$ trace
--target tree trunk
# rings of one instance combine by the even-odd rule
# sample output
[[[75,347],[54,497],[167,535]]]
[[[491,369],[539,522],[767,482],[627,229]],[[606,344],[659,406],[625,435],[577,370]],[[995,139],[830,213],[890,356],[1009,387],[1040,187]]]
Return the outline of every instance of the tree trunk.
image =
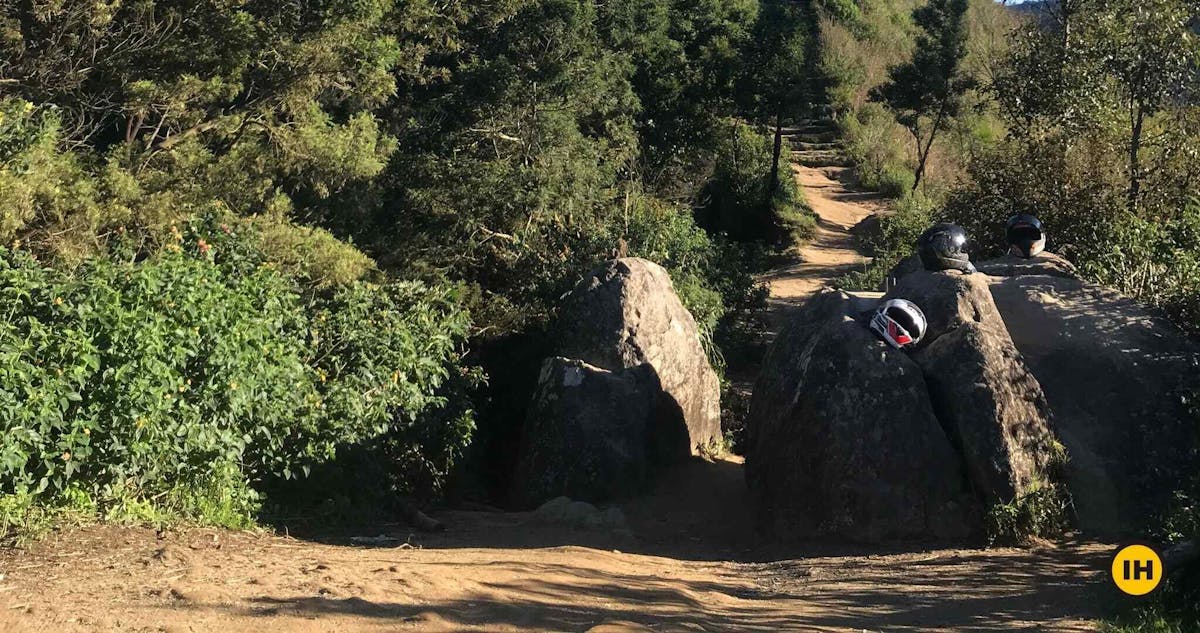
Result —
[[[942,121],[945,110],[944,104],[939,110],[938,114],[934,121],[928,141],[923,150],[920,147],[920,142],[918,136],[918,166],[915,173],[914,185],[910,191],[915,192],[923,179],[928,159],[933,143]]]
[[[1136,213],[1138,209],[1141,185],[1140,170],[1140,152],[1144,127],[1145,110],[1135,102],[1132,106],[1132,126],[1129,150],[1129,179],[1128,202],[1130,213]]]
[[[910,191],[915,193],[917,190],[923,178],[926,166],[927,156],[927,150],[921,152],[919,156],[917,169],[915,171],[914,183]],[[930,144],[932,143],[932,133]]]
[[[764,204],[769,208],[779,186],[778,171],[781,159],[782,141],[782,132],[781,115],[777,113],[775,117],[775,126],[773,155],[771,169],[769,176],[767,192]]]

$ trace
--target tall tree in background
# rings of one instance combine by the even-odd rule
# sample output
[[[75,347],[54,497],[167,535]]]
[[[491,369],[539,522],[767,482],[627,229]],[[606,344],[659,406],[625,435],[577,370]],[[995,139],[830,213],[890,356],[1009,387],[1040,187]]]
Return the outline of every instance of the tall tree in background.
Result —
[[[933,0],[913,12],[914,23],[921,29],[912,59],[908,62],[895,67],[890,71],[888,82],[872,91],[872,99],[884,102],[893,112],[897,120],[913,134],[917,147],[918,160],[912,191],[916,190],[922,181],[930,151],[938,133],[948,121],[954,118],[961,111],[963,95],[975,85],[974,80],[963,72],[962,63],[966,55],[968,34],[966,16],[969,6],[968,0]]]
[[[1104,99],[1104,87],[1099,67],[1091,57],[1079,34],[1082,24],[1099,0],[1061,0],[1039,5],[1031,19],[1027,19],[1012,33],[1010,53],[994,79],[991,88],[1009,125],[1010,134],[1024,141],[1033,143],[1061,136],[1066,143],[1077,132],[1095,124]]]
[[[1103,4],[1093,17],[1089,35],[1093,54],[1115,85],[1127,119],[1126,147],[1128,159],[1128,205],[1131,212],[1138,212],[1144,176],[1142,152],[1146,142],[1147,123],[1173,101],[1182,102],[1196,94],[1197,68],[1200,63],[1200,49],[1195,35],[1189,27],[1195,16],[1195,3],[1188,0],[1114,0]]]
[[[778,175],[782,146],[782,126],[786,116],[798,114],[804,105],[804,89],[808,81],[807,50],[809,39],[807,33],[811,18],[799,4],[767,3],[761,9],[746,57],[746,72],[740,91],[752,117],[773,127],[774,139],[771,171],[764,204],[768,204],[777,192],[779,183]]]

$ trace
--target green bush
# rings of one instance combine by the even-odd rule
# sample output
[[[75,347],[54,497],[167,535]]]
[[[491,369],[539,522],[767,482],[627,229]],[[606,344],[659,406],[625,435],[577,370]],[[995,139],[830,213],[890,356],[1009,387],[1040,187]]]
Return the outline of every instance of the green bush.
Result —
[[[349,284],[356,281],[377,278],[379,272],[374,261],[353,246],[342,241],[323,229],[295,225],[282,216],[270,215],[260,215],[249,220],[260,237],[260,244],[265,256],[278,263],[285,272],[303,279],[306,284],[320,288],[328,288]]]
[[[785,143],[782,149],[777,177],[779,182],[772,204],[772,213],[775,223],[784,234],[784,246],[788,247],[808,241],[814,237],[817,226],[817,217],[807,201],[801,188],[792,173],[790,151]]]
[[[0,495],[45,502],[82,493],[104,511],[119,506],[175,506],[180,514],[226,523],[251,516],[257,502],[252,486],[270,476],[297,477],[336,455],[336,448],[386,436],[412,454],[401,480],[435,486],[469,438],[470,415],[437,422],[447,428],[425,428],[435,417],[424,416],[446,404],[438,391],[457,370],[455,358],[469,323],[452,290],[405,282],[379,286],[357,282],[317,295],[307,295],[257,251],[256,239],[222,224],[196,221],[160,254],[135,263],[131,245],[117,245],[112,257],[93,258],[69,273],[43,266],[24,250],[0,249],[0,289],[6,301],[0,331],[0,422],[6,440],[0,452]],[[429,434],[439,437],[431,452]]]
[[[1159,605],[1152,605],[1139,608],[1118,618],[1105,622],[1102,630],[1106,633],[1193,633],[1200,625],[1200,621],[1195,619],[1187,620],[1168,612]]]
[[[913,172],[905,165],[898,163],[886,163],[875,176],[873,184],[867,184],[868,188],[873,188],[890,197],[899,198],[911,192],[915,179]]]
[[[1051,447],[1049,462],[1046,466],[1047,479],[1034,481],[1024,494],[1008,503],[995,505],[990,508],[985,518],[985,530],[990,543],[1020,544],[1033,537],[1054,538],[1062,536],[1071,525],[1072,512],[1070,495],[1058,482],[1064,481],[1064,471],[1069,459],[1065,447],[1055,440]]]
[[[899,198],[911,192],[915,176],[913,169],[909,163],[903,130],[898,126],[890,113],[879,103],[867,103],[852,115],[843,119],[842,128],[847,147],[847,151],[855,167],[855,173],[861,185],[866,188],[879,191],[890,197]]]
[[[7,244],[22,236],[65,255],[78,257],[88,252],[95,241],[96,232],[104,223],[98,202],[98,184],[87,176],[81,159],[73,153],[60,151],[61,132],[57,117],[40,113],[31,103],[16,99],[0,99],[0,193],[0,243]]]
[[[1019,498],[1007,504],[999,504],[990,509],[986,517],[985,528],[990,544],[1018,544],[1024,542],[1031,537],[1059,537],[1070,527],[1070,516],[1069,499],[1057,486],[1047,484],[1035,488]]]
[[[853,0],[820,0],[818,4],[822,10],[826,11],[839,21],[848,24],[856,24],[863,19],[862,11],[858,3]]]
[[[872,258],[862,269],[848,274],[838,281],[839,286],[847,289],[874,291],[882,285],[888,274],[899,261],[915,252],[916,242],[919,235],[935,222],[935,214],[932,202],[918,194],[909,194],[896,203],[893,211],[879,216],[879,228],[877,232],[862,238],[863,245]]]
[[[773,245],[787,246],[810,237],[815,229],[815,219],[792,175],[787,148],[783,148],[775,177],[777,185],[773,194],[768,197],[773,151],[773,139],[744,123],[730,121],[719,131],[713,174],[704,192],[705,203],[698,213],[702,225],[711,231],[728,234],[730,238],[743,242],[758,241]]]

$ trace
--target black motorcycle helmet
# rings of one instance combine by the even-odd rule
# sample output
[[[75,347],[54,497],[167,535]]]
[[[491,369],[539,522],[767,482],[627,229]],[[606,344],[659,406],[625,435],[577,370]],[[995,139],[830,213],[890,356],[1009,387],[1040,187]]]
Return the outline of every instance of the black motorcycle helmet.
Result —
[[[1034,216],[1027,214],[1016,214],[1009,219],[1006,228],[1006,240],[1013,255],[1029,259],[1036,256],[1045,250],[1046,238],[1041,221]]]
[[[924,232],[918,239],[918,252],[924,268],[931,271],[958,270],[968,274],[977,271],[970,261],[968,251],[969,239],[966,232],[958,225],[947,223],[939,223]]]

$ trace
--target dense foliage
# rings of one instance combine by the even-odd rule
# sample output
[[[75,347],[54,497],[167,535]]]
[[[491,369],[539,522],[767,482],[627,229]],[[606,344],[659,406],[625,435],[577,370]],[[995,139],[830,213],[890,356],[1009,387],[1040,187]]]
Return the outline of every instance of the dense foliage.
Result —
[[[713,176],[703,191],[704,201],[698,212],[698,218],[703,226],[720,231],[740,241],[759,241],[774,245],[788,245],[808,239],[815,229],[815,217],[807,205],[791,172],[789,150],[781,144],[773,144],[771,138],[755,131],[750,125],[735,123],[724,130],[718,142],[719,151],[713,170]],[[772,157],[777,150],[780,157],[776,163]]]
[[[455,362],[470,321],[451,293],[408,281],[377,286],[358,281],[326,294],[306,296],[240,233],[251,229],[195,224],[177,233],[177,240],[148,260],[132,263],[127,244],[117,239],[110,256],[96,257],[68,272],[45,267],[24,251],[0,250],[0,267],[6,312],[0,331],[0,425],[6,438],[0,458],[0,493],[31,499],[83,492],[104,505],[159,498],[186,514],[218,512],[224,521],[247,520],[256,506],[249,484],[269,476],[295,477],[334,455],[337,447],[388,435],[422,457],[395,465],[401,491],[439,484],[469,435],[471,419],[444,420],[424,415],[447,404],[437,393],[457,369]],[[423,439],[436,435],[442,439],[430,445]]]

